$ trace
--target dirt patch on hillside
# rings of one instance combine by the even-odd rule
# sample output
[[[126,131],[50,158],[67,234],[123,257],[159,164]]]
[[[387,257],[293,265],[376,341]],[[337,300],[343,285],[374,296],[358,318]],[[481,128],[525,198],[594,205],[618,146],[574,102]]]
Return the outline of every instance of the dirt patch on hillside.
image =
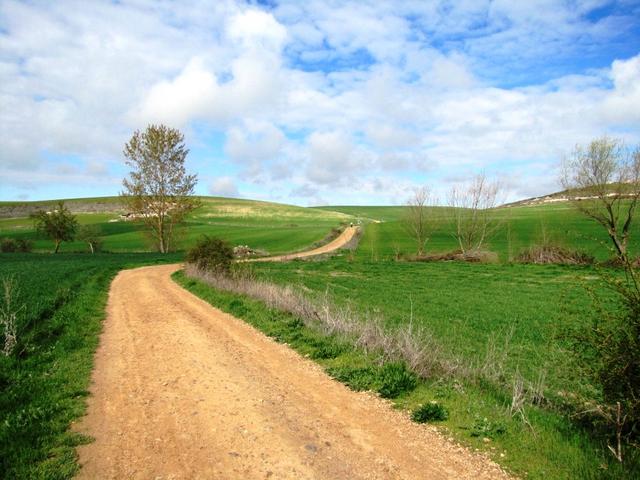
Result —
[[[111,286],[106,319],[95,361],[88,414],[75,429],[95,437],[95,443],[80,447],[81,478],[195,479],[199,478],[288,479],[382,479],[507,478],[495,464],[447,441],[434,429],[416,424],[372,394],[356,393],[330,378],[315,364],[260,333],[243,322],[208,305],[173,282],[169,276],[179,265],[148,267],[120,272]]]

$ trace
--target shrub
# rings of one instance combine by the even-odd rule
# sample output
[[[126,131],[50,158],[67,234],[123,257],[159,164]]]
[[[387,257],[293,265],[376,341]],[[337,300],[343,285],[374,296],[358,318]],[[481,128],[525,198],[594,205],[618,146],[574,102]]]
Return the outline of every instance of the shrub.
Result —
[[[436,401],[431,401],[431,402],[424,404],[413,410],[411,417],[413,421],[420,423],[424,423],[436,421],[443,421],[448,419],[449,413],[445,407]]]
[[[196,244],[193,248],[188,251],[185,258],[186,262],[193,264],[200,270],[221,274],[229,274],[233,258],[233,251],[230,245],[222,239],[204,235]]]
[[[428,262],[443,261],[462,261],[472,263],[498,263],[498,255],[494,252],[482,250],[471,250],[464,252],[457,250],[448,252],[431,254],[415,257],[408,257],[409,260]]]
[[[383,398],[395,398],[405,392],[413,390],[417,385],[417,376],[409,370],[404,362],[395,362],[386,364],[381,368],[380,375],[381,386],[377,390]]]
[[[18,251],[18,248],[16,240],[12,238],[5,238],[7,237],[0,239],[0,251],[4,253],[12,253]]]
[[[560,246],[546,243],[548,244],[536,245],[531,247],[527,250],[523,252],[518,256],[517,260],[522,263],[545,264],[585,265],[594,263],[595,259],[586,253],[565,248]]]
[[[22,238],[16,240],[17,247],[19,252],[27,253],[32,251],[33,246],[33,242],[30,240]]]
[[[578,332],[576,345],[578,353],[582,355],[585,364],[590,366],[590,372],[602,391],[602,403],[589,410],[603,420],[609,431],[608,436],[615,437],[615,448],[610,447],[616,458],[622,463],[624,446],[636,444],[640,436],[640,273],[628,260],[625,265],[626,275],[624,279],[617,276],[603,276],[604,284],[615,293],[617,306],[607,308],[605,301],[594,294],[594,322],[585,332]]]

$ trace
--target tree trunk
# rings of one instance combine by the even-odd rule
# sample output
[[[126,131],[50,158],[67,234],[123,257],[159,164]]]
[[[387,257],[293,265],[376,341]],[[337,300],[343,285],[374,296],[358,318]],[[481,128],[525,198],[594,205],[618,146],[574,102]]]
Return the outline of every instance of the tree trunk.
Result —
[[[94,247],[92,242],[89,242],[90,250],[92,254],[96,253],[94,251]]]
[[[62,241],[57,240],[56,239],[55,244],[54,254],[56,254],[58,253],[61,242]]]

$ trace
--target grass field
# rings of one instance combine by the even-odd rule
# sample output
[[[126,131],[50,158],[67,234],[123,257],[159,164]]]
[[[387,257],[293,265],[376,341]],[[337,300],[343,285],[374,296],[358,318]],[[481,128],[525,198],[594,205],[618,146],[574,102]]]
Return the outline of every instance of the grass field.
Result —
[[[347,214],[266,202],[208,197],[203,197],[201,207],[190,215],[176,237],[178,251],[187,248],[202,234],[218,236],[228,241],[233,245],[241,244],[273,254],[285,253],[306,248],[323,238],[334,227],[351,219]],[[101,230],[104,243],[103,250],[111,252],[137,252],[153,250],[152,243],[146,234],[143,226],[139,223],[120,220],[119,215],[123,212],[116,196],[107,198],[66,200],[66,204],[73,212],[84,212],[103,209],[113,210],[76,214],[80,224],[98,224]],[[0,237],[26,238],[34,241],[34,250],[43,252],[52,250],[52,242],[35,234],[32,221],[28,217],[16,218],[0,218]],[[87,245],[77,241],[62,243],[61,252],[76,252],[87,251]],[[0,202],[0,210],[3,206],[24,205],[16,202]],[[42,203],[36,204],[51,207],[54,202]]]
[[[0,280],[12,279],[19,290],[13,301],[19,307],[18,322],[18,344],[13,356],[0,355],[0,478],[13,479],[55,479],[70,478],[77,469],[75,447],[86,440],[69,430],[70,423],[84,412],[88,384],[110,282],[114,275],[123,268],[179,260],[173,255],[144,254],[50,255],[26,254],[5,254],[0,257]]]
[[[610,256],[610,242],[603,227],[579,213],[568,202],[535,206],[520,206],[498,209],[496,216],[499,220],[499,226],[495,234],[487,243],[486,249],[497,252],[502,261],[512,260],[521,252],[534,244],[539,244],[545,239],[559,245],[583,251],[602,261]],[[404,207],[371,207],[334,206],[321,208],[351,215],[367,224],[366,232],[358,251],[358,258],[367,260],[390,258],[398,251],[405,254],[414,254],[416,250],[415,246],[404,230],[401,221],[405,211]],[[430,209],[439,224],[427,245],[427,252],[443,252],[459,248],[452,234],[453,226],[446,207],[434,207]],[[640,255],[640,222],[636,222],[632,227],[630,251],[635,255]]]

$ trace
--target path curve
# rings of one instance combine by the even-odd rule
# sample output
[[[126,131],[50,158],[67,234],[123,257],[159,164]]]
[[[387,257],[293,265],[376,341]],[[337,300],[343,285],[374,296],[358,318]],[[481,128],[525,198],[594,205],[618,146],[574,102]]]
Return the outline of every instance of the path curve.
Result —
[[[282,255],[251,259],[246,261],[253,262],[267,262],[286,261],[295,259],[304,258],[330,253],[344,247],[350,242],[359,231],[359,227],[355,226],[351,226],[346,228],[339,236],[330,242],[318,248],[306,251]]]
[[[320,367],[283,345],[277,343],[240,320],[218,310],[178,286],[169,276],[181,265],[165,265],[120,271],[111,285],[104,328],[96,354],[87,413],[74,430],[93,436],[96,442],[78,448],[81,466],[79,478],[94,479],[382,479],[507,478],[495,464],[447,441],[436,429],[412,423],[405,415],[391,409],[388,403],[369,393],[356,393],[327,376]]]

